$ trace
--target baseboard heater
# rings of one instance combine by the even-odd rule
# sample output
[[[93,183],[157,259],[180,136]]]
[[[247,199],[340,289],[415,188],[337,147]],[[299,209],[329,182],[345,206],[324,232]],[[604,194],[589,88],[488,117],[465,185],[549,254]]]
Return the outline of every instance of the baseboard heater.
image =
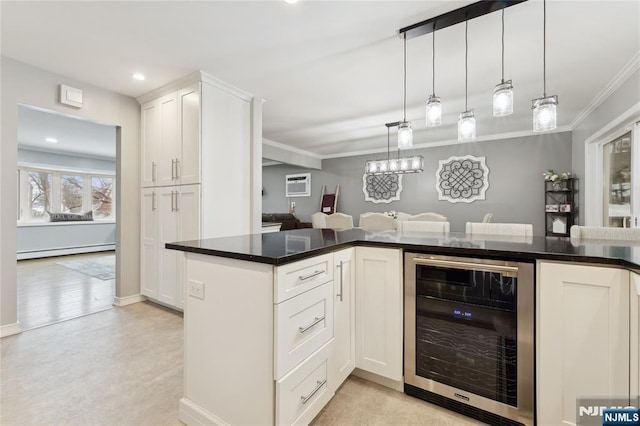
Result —
[[[17,260],[21,260],[41,258],[86,253],[115,250],[115,244],[99,244],[97,245],[91,245],[71,247],[30,250],[17,252]]]

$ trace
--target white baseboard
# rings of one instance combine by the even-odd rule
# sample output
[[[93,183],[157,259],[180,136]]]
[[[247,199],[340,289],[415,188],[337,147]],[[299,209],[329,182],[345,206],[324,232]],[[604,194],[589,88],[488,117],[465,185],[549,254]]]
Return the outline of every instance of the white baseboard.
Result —
[[[378,384],[400,392],[404,392],[404,381],[402,380],[398,381],[387,378],[373,373],[356,368],[351,374],[355,376]]]
[[[114,297],[114,299],[112,305],[116,307],[121,307],[136,303],[142,302],[146,300],[147,300],[146,297],[141,294],[137,294],[135,295],[123,297]]]
[[[19,322],[16,322],[16,323],[0,326],[0,338],[2,338],[13,335],[18,334],[22,332],[22,328],[20,327]]]
[[[41,258],[74,254],[88,253],[115,250],[115,244],[109,244],[105,245],[98,245],[79,247],[47,250],[18,252],[17,255],[17,260],[23,260],[28,259]]]
[[[184,396],[180,401],[179,416],[180,421],[190,426],[198,425],[196,426],[214,425],[227,426],[228,424],[206,410],[197,405]]]

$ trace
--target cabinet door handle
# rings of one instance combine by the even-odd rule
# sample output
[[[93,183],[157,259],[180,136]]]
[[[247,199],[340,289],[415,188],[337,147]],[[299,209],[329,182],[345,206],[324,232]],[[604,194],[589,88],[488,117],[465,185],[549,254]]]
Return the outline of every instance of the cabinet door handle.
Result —
[[[156,209],[156,194],[154,190],[152,193],[152,211],[155,211]]]
[[[179,192],[177,191],[175,191],[175,209],[176,212],[179,212]]]
[[[157,166],[155,162],[152,162],[152,182],[156,182],[156,174],[157,174],[156,170]]]
[[[325,271],[322,270],[317,270],[312,273],[308,275],[304,276],[299,276],[299,280],[302,281],[312,278],[321,274]]]
[[[175,180],[175,159],[172,159],[171,162],[172,162],[171,169],[171,179],[174,180]]]
[[[336,296],[339,297],[341,302],[343,301],[343,261],[340,261],[339,265],[337,265],[340,271],[339,285],[340,289],[339,294]]]
[[[175,211],[174,202],[174,192],[176,191],[171,191],[171,212],[174,212]]]
[[[176,176],[176,180],[180,178],[180,172],[179,174],[180,166],[180,160],[178,159],[175,160],[176,168],[175,166],[176,170],[175,174]]]
[[[323,317],[315,317],[313,321],[308,325],[304,327],[299,327],[299,331],[300,333],[304,333],[322,321],[325,320],[325,316],[321,316]]]
[[[309,395],[305,396],[301,396],[301,398],[302,404],[306,404],[326,383],[327,379],[325,379],[321,381],[317,381],[317,385],[314,389]]]

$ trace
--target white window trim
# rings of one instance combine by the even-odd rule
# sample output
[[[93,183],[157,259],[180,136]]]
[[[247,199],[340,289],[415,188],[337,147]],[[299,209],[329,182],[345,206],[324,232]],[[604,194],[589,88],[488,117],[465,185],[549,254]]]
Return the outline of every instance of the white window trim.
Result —
[[[603,145],[630,131],[632,132],[633,149],[638,146],[637,141],[640,141],[640,136],[635,125],[640,119],[640,101],[597,131],[585,140],[585,164],[584,185],[581,191],[584,197],[584,226],[603,226],[603,186],[602,165],[603,161],[602,150]],[[632,169],[636,174],[640,169],[640,165],[634,160],[638,158],[637,152],[632,159]],[[638,209],[631,208],[634,216],[638,217]],[[631,200],[634,206],[638,204],[638,200]],[[635,183],[638,178],[634,178]]]
[[[55,212],[61,212],[61,201],[60,197],[61,187],[61,175],[75,175],[83,177],[82,211],[93,211],[91,195],[92,189],[91,178],[99,176],[109,177],[114,180],[112,191],[113,209],[113,216],[103,219],[95,217],[93,222],[100,223],[113,223],[115,219],[116,189],[116,177],[115,173],[100,171],[58,168],[54,167],[33,166],[24,164],[18,164],[19,181],[18,196],[18,226],[39,225],[51,223],[46,219],[34,219],[30,217],[29,200],[29,187],[28,172],[32,171],[50,173],[52,174],[52,190],[50,211]],[[64,224],[69,222],[59,222]]]

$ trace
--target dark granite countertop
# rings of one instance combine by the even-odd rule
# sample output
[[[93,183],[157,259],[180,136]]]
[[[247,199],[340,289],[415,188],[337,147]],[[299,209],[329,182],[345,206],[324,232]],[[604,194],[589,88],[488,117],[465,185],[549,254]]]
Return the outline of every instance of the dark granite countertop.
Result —
[[[622,241],[582,240],[578,241],[560,237],[533,237],[529,238],[485,235],[469,237],[462,233],[452,233],[444,235],[417,233],[401,233],[396,231],[370,232],[358,228],[339,231],[328,229],[316,229],[306,228],[279,232],[197,240],[171,243],[166,244],[166,248],[182,251],[275,265],[281,265],[339,249],[354,246],[371,246],[399,248],[409,251],[437,254],[524,261],[532,261],[537,259],[617,265],[640,271],[640,241]]]

